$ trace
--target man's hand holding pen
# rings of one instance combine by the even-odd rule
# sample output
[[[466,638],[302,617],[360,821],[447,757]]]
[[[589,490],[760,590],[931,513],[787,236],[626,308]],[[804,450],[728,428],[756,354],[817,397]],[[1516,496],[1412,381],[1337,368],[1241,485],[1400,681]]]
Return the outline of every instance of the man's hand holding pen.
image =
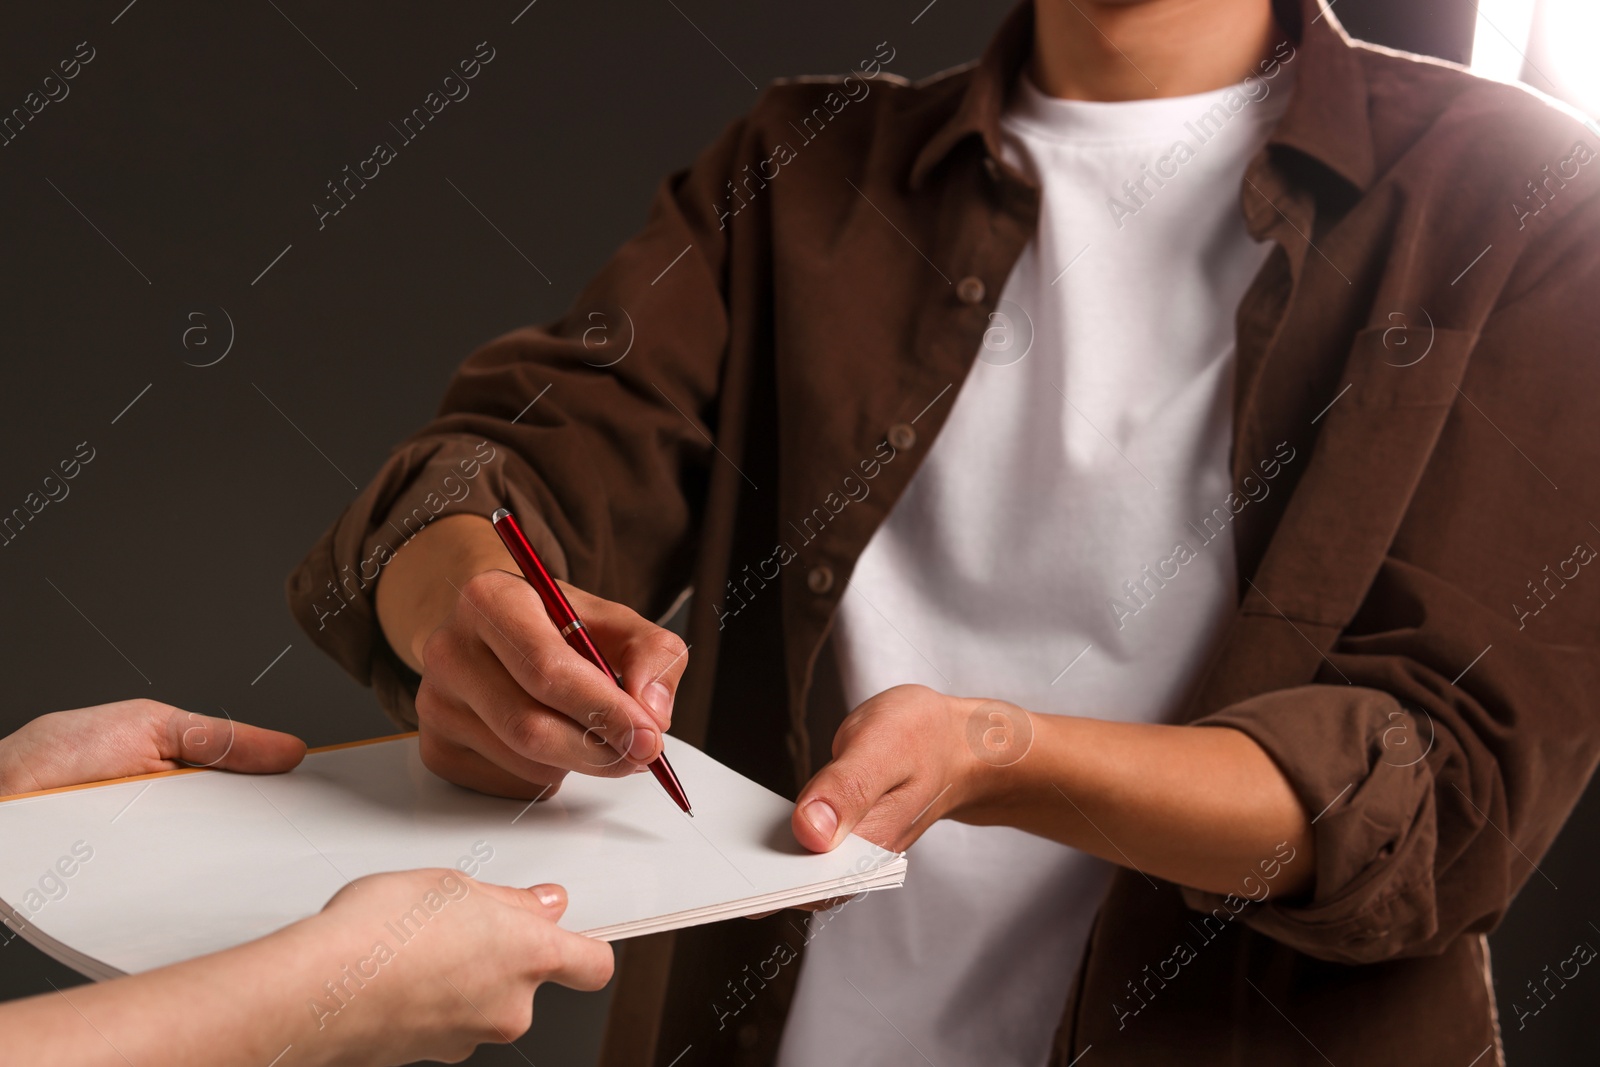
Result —
[[[615,778],[645,770],[660,754],[688,652],[680,638],[625,607],[560,583],[596,646],[618,673],[620,688],[568,644],[486,518],[462,515],[439,519],[416,537],[389,565],[378,591],[379,619],[394,651],[423,677],[416,699],[422,759],[431,770],[455,783],[487,793],[529,799],[552,796],[569,771]]]

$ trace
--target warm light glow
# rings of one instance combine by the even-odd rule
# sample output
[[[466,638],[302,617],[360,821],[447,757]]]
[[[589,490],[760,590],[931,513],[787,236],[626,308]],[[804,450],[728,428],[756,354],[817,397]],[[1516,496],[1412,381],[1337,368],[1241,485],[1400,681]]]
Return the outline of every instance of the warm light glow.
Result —
[[[1540,16],[1539,53],[1548,60],[1539,64],[1546,74],[1555,80],[1569,101],[1592,115],[1600,113],[1600,65],[1595,54],[1600,45],[1600,4],[1595,0],[1544,0]]]
[[[1479,0],[1471,63],[1472,72],[1484,77],[1513,82],[1519,80],[1524,63],[1537,0]],[[1574,0],[1568,5],[1575,9],[1594,0]]]

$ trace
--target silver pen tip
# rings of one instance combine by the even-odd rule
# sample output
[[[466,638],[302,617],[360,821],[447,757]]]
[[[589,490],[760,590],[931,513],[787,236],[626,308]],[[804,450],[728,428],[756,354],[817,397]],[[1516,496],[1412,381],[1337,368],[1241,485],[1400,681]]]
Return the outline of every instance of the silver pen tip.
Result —
[[[491,523],[497,523],[511,514],[508,508],[502,507],[494,511],[491,517]]]

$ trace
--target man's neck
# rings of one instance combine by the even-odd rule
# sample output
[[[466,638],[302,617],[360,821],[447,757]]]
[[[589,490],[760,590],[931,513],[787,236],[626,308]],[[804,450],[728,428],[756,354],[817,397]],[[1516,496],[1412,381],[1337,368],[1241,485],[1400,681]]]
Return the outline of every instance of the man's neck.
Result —
[[[1113,101],[1191,95],[1229,86],[1247,77],[1282,35],[1272,17],[1270,0],[1035,0],[1035,38],[1029,75],[1046,95],[1067,99]]]

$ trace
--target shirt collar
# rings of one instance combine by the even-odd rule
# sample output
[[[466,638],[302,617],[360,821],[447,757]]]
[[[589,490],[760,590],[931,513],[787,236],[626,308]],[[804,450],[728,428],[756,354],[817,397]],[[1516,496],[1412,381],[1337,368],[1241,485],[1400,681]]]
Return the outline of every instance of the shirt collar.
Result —
[[[1364,74],[1353,42],[1323,0],[1273,0],[1279,24],[1297,46],[1292,62],[1297,70],[1286,111],[1267,142],[1291,148],[1322,164],[1359,190],[1365,190],[1374,177],[1374,159],[1367,113],[1368,103]],[[1030,55],[1033,35],[1033,0],[1026,0],[1012,10],[972,71],[956,109],[924,145],[914,161],[910,175],[911,189],[920,188],[931,171],[960,143],[973,136],[980,137],[990,157],[1000,159],[999,122],[1011,87]]]

